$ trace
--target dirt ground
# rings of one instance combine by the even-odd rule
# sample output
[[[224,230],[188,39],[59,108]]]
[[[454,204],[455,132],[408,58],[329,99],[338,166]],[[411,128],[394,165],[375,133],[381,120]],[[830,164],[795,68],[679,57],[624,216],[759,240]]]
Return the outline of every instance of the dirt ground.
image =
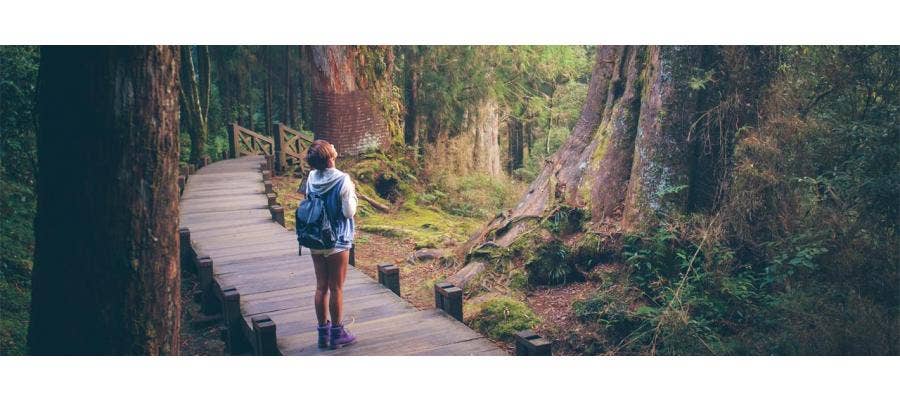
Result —
[[[197,276],[189,271],[182,271],[181,290],[182,312],[180,340],[181,338],[180,354],[185,356],[192,355],[225,355],[225,327],[221,319],[212,319],[201,314],[199,301],[200,291]]]

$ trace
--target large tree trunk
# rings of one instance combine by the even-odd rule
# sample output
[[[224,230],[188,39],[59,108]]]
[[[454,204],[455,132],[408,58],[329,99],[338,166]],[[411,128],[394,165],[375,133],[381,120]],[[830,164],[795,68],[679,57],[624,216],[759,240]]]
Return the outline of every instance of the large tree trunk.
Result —
[[[538,221],[563,206],[587,209],[594,224],[610,224],[628,230],[648,229],[671,214],[712,207],[726,181],[735,131],[755,121],[757,102],[768,78],[772,57],[767,49],[758,47],[600,46],[581,116],[565,144],[549,161],[516,207],[490,223],[468,243],[467,250],[487,241],[507,247],[523,232],[532,229]]]
[[[485,174],[495,177],[502,177],[503,171],[500,159],[501,152],[499,139],[500,121],[498,101],[492,98],[485,98],[473,104],[464,114],[463,121],[458,131],[451,132],[447,129],[436,124],[432,124],[429,131],[436,132],[423,145],[425,154],[429,162],[425,164],[426,168],[440,169],[439,173],[449,173],[459,175],[475,173]]]
[[[310,71],[312,87],[312,130],[318,139],[324,139],[334,144],[340,154],[355,155],[372,148],[385,149],[390,143],[390,136],[385,115],[379,109],[370,90],[375,83],[369,81],[364,69],[380,63],[386,63],[390,60],[365,60],[357,46],[312,46],[310,50]],[[390,82],[390,70],[386,68],[387,76],[380,77]]]
[[[181,46],[181,84],[178,89],[183,108],[186,113],[187,124],[191,141],[191,150],[190,161],[195,164],[203,157],[209,129],[208,118],[209,102],[211,91],[210,55],[208,46],[197,46],[197,57],[195,62],[190,46]]]
[[[179,50],[174,46],[134,47],[44,47],[39,76],[40,128],[38,134],[39,167],[38,206],[35,228],[36,242],[29,344],[32,354],[179,354],[180,292],[177,225],[178,221],[178,84]]]

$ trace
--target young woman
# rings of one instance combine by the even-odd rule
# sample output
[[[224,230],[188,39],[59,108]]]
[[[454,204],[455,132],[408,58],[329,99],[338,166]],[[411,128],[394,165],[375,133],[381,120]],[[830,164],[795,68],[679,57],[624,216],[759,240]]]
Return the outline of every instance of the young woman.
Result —
[[[314,301],[316,314],[318,321],[318,344],[320,348],[328,347],[334,349],[352,344],[357,338],[344,328],[342,321],[343,286],[349,262],[349,251],[353,242],[355,226],[354,217],[357,207],[355,188],[349,175],[335,168],[337,153],[333,145],[323,140],[315,140],[307,151],[306,161],[313,169],[300,189],[303,194],[316,193],[322,194],[325,205],[325,211],[337,239],[333,249],[310,249],[314,265],[317,284]],[[326,312],[330,312],[331,322],[326,316]]]

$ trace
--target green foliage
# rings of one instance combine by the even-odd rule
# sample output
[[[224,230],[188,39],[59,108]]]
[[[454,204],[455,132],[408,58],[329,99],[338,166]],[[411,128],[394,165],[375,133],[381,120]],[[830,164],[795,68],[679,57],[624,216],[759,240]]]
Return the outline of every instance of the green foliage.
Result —
[[[586,92],[592,61],[591,46],[411,46],[415,49],[403,46],[400,53],[408,53],[408,65],[421,70],[419,95],[417,106],[419,113],[427,118],[428,140],[433,140],[438,131],[446,131],[452,136],[462,131],[468,113],[484,99],[495,99],[508,116],[521,122],[527,127],[527,149],[524,165],[513,174],[525,181],[530,181],[543,165],[543,159],[553,153],[565,139],[577,120]]]
[[[557,239],[551,239],[544,243],[535,243],[535,247],[531,256],[525,260],[525,267],[528,272],[528,277],[529,283],[538,285],[543,284],[558,285],[578,279],[577,271],[569,261],[570,251],[562,242]]]
[[[486,301],[482,304],[480,309],[469,322],[473,328],[494,339],[508,341],[512,340],[516,332],[534,327],[540,320],[526,304],[508,297],[498,297]]]
[[[0,115],[0,212],[2,218],[0,222],[0,313],[0,355],[26,355],[26,335],[28,326],[32,260],[34,246],[33,223],[36,206],[35,179],[36,169],[36,89],[39,55],[39,48],[32,46],[0,46],[0,107],[3,111]]]
[[[567,235],[583,231],[583,227],[590,219],[590,214],[589,210],[582,208],[577,208],[565,205],[561,205],[553,214],[548,217],[544,224],[547,229],[555,235]]]
[[[444,174],[434,177],[426,192],[417,198],[418,202],[425,205],[435,205],[454,215],[475,218],[484,218],[495,215],[501,210],[512,206],[518,194],[522,190],[521,186],[513,182],[494,178],[488,175],[475,173],[463,176]]]

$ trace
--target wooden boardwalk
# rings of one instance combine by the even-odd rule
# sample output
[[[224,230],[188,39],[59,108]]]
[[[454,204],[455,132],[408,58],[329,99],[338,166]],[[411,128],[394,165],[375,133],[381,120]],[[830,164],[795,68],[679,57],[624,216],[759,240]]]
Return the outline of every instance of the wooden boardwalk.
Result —
[[[195,259],[209,310],[222,309],[229,332],[228,346],[232,353],[299,355],[507,355],[505,351],[441,310],[417,310],[392,292],[352,266],[348,270],[344,291],[344,321],[358,339],[356,344],[337,350],[318,349],[317,345],[316,320],[313,305],[315,282],[312,260],[306,248],[300,256],[295,234],[273,221],[261,172],[262,156],[248,156],[216,162],[202,168],[188,178],[181,200],[180,226],[189,230],[189,258]]]

